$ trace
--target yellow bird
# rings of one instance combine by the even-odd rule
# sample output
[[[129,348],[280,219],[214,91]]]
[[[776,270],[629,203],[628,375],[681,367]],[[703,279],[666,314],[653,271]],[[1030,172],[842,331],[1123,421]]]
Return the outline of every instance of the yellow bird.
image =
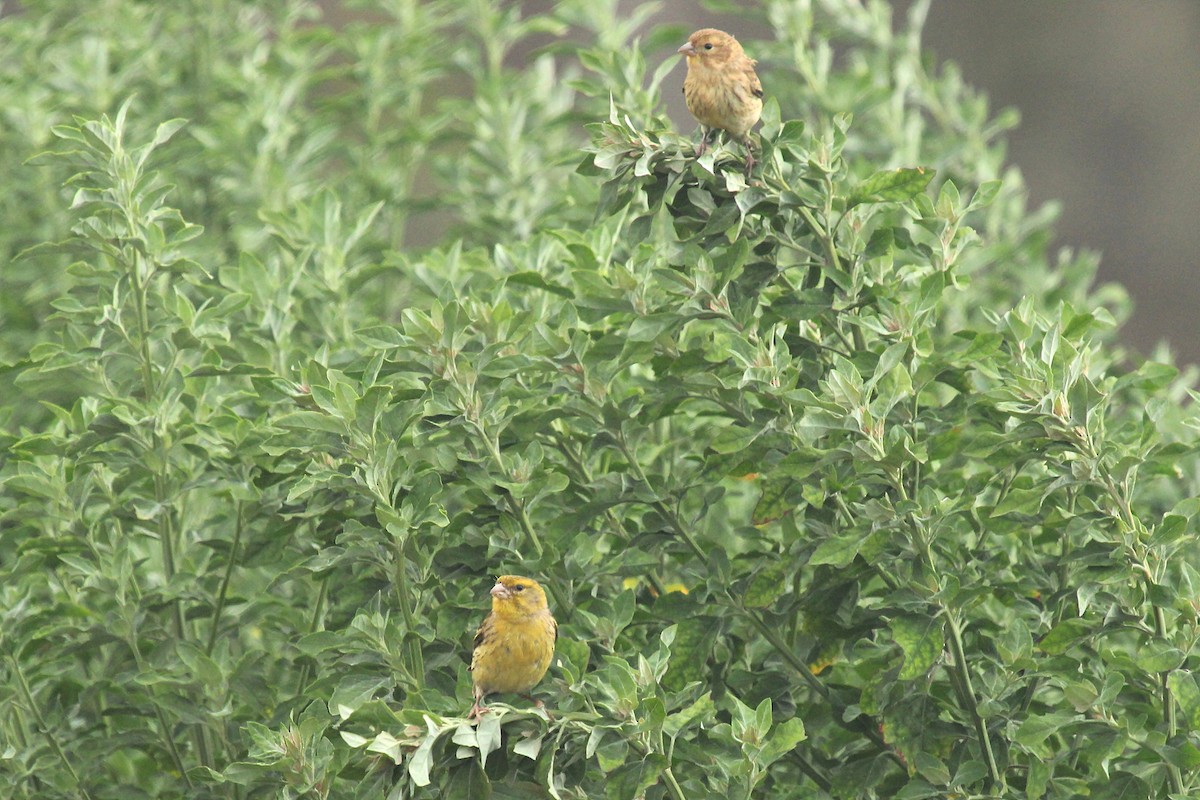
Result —
[[[474,720],[490,710],[480,703],[487,694],[499,692],[520,694],[533,701],[539,709],[544,704],[526,694],[545,676],[553,657],[557,635],[557,624],[549,609],[545,592],[537,582],[527,577],[505,575],[499,577],[491,590],[492,608],[475,635],[471,669],[474,686],[474,702],[469,715]]]
[[[757,62],[746,55],[741,46],[731,34],[715,29],[708,28],[695,31],[678,51],[686,57],[687,71],[683,90],[687,108],[702,126],[702,137],[696,156],[704,154],[713,130],[722,130],[745,147],[747,175],[755,162],[748,133],[760,119],[763,105],[763,90],[754,67]]]

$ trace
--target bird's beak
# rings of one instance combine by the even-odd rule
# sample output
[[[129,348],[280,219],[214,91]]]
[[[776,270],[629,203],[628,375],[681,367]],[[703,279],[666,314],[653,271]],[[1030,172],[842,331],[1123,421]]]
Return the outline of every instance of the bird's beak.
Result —
[[[696,47],[690,42],[688,42],[678,48],[677,52],[686,56],[690,56],[696,54]]]
[[[497,599],[507,599],[511,594],[508,588],[498,581],[490,590],[490,594]]]

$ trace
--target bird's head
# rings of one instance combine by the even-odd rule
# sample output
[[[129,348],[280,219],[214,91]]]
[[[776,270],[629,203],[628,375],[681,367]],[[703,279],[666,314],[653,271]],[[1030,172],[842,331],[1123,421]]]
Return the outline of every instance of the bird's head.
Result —
[[[741,46],[733,36],[720,30],[708,28],[694,32],[685,44],[676,51],[685,55],[689,66],[716,67],[727,63],[743,54]]]
[[[535,581],[527,577],[508,575],[499,577],[491,590],[493,611],[500,616],[519,616],[535,614],[548,608],[546,595],[542,587]]]

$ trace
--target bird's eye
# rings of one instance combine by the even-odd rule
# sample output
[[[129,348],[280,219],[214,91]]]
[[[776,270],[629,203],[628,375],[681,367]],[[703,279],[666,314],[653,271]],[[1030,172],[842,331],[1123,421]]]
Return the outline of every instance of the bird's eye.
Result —
[[[703,46],[705,50],[709,50],[713,49],[713,44],[711,43],[707,43]]]
[[[517,585],[513,587],[513,591],[519,592],[523,591],[526,587],[523,585]]]

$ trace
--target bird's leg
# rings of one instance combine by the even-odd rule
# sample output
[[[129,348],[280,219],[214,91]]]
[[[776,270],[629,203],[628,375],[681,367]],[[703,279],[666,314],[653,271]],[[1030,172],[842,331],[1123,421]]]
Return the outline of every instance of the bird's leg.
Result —
[[[747,136],[742,142],[746,152],[745,165],[745,173],[748,181],[751,176],[751,172],[753,167],[757,162],[754,156],[751,139]]]
[[[521,697],[528,700],[534,704],[535,708],[542,710],[550,720],[555,719],[553,715],[545,706],[543,701],[528,694],[522,694]]]
[[[474,702],[467,718],[478,721],[482,716],[491,710],[487,707],[480,704],[485,694],[476,687],[474,693]]]
[[[697,158],[703,155],[707,150],[709,143],[709,139],[712,134],[712,129],[701,125],[701,130],[702,134],[701,139],[696,151],[696,156]]]

